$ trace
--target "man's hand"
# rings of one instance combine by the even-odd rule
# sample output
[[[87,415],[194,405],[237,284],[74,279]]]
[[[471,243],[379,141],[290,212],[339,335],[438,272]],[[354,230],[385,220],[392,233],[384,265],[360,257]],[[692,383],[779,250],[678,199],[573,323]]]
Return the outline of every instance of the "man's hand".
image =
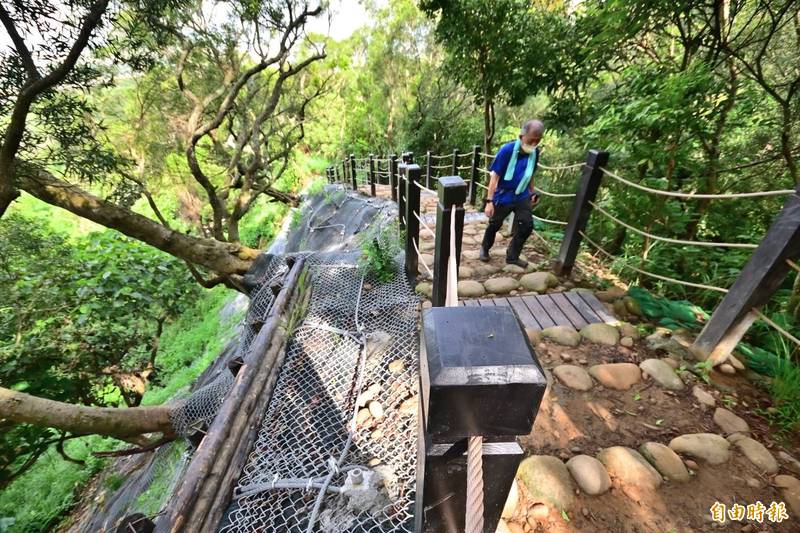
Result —
[[[488,218],[492,218],[494,214],[494,204],[490,202],[487,202],[485,206],[484,212]]]

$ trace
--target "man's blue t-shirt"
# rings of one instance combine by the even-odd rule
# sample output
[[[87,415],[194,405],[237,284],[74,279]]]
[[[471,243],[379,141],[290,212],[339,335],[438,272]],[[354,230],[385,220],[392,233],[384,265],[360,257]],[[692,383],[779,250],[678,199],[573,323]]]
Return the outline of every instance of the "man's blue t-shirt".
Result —
[[[530,198],[531,194],[528,186],[518,196],[515,192],[525,173],[530,155],[525,153],[521,150],[519,151],[516,164],[513,175],[513,179],[505,181],[505,173],[512,156],[515,140],[505,144],[499,149],[489,170],[496,172],[500,177],[499,182],[492,200],[495,205],[501,205],[515,203]],[[538,157],[534,165],[534,175],[538,164]],[[538,156],[538,147],[536,150]]]

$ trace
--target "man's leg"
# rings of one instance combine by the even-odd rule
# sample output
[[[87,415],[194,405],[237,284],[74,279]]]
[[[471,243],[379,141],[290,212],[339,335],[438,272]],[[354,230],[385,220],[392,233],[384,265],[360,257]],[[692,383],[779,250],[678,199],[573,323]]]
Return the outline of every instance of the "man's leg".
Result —
[[[514,203],[512,207],[514,214],[514,225],[515,229],[513,237],[507,250],[507,261],[514,261],[518,259],[525,242],[530,235],[533,229],[532,208],[530,199]]]
[[[494,214],[489,221],[483,238],[481,247],[488,259],[488,253],[494,243],[497,231],[501,228],[504,220],[512,210],[512,205],[496,205],[495,208]]]

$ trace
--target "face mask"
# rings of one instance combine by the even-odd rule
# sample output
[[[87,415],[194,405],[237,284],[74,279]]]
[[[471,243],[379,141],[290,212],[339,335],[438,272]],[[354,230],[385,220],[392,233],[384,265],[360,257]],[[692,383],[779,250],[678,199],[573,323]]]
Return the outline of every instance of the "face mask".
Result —
[[[536,146],[523,143],[522,143],[520,148],[524,153],[529,154],[533,153],[535,150]]]

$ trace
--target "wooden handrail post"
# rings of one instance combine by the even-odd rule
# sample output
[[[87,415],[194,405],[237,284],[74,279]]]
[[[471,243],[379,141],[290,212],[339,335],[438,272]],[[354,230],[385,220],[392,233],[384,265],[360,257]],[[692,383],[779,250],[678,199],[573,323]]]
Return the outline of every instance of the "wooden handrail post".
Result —
[[[398,196],[397,200],[398,206],[398,221],[401,232],[406,229],[405,213],[406,211],[406,194],[407,190],[405,184],[405,174],[408,164],[404,162],[401,162],[398,168]],[[405,160],[405,153],[403,157]]]
[[[478,177],[479,152],[480,148],[478,145],[473,145],[472,156],[470,180],[468,196],[469,194],[469,202],[474,208],[476,205],[476,197]]]
[[[610,155],[607,151],[590,150],[587,156],[587,160],[583,167],[583,172],[558,255],[552,266],[554,272],[558,275],[569,275],[574,265],[582,239],[580,233],[585,230],[592,209],[590,204],[596,197],[603,175],[599,167],[606,166]]]
[[[350,154],[350,171],[351,175],[350,175],[352,187],[353,191],[357,191],[358,189],[357,177],[356,162],[354,154]]]
[[[409,279],[413,279],[417,276],[419,267],[418,260],[418,256],[416,250],[419,245],[419,231],[420,225],[418,217],[420,216],[420,201],[421,189],[415,184],[420,181],[421,175],[421,168],[416,163],[405,167],[406,208],[405,213],[406,226],[405,241],[405,261],[406,273]]]
[[[398,158],[396,154],[391,154],[389,157],[389,181],[391,193],[391,199],[396,202],[398,199],[398,175],[397,177],[398,169]]]
[[[340,182],[343,184],[346,183],[347,179],[347,164],[348,160],[346,155],[342,161],[342,171],[341,178]]]
[[[369,163],[368,172],[368,178],[370,186],[370,192],[371,196],[375,197],[376,195],[375,167],[374,154],[369,154],[369,158],[368,163]]]
[[[481,454],[483,469],[483,531],[494,533],[524,454],[515,436],[530,434],[546,389],[547,379],[528,340],[524,328],[511,307],[438,307],[423,309],[420,358],[420,388],[415,525],[414,531],[422,533],[465,532],[465,510],[467,506],[467,437],[484,436]]]
[[[425,186],[430,189],[431,187],[432,160],[432,153],[429,149],[426,153],[426,165],[425,182]]]
[[[800,257],[800,185],[794,194],[790,195],[765,235],[718,306],[692,346],[692,350],[698,358],[710,360],[715,365],[725,361],[751,325],[756,316],[750,311],[767,303],[775,291],[779,287],[790,270],[787,260],[793,260]]]
[[[450,254],[450,240],[451,210],[456,209],[455,232],[456,262],[460,266],[460,260],[464,220],[464,204],[466,200],[467,190],[465,181],[457,176],[445,176],[438,179],[438,198],[435,237],[435,251],[434,256],[432,305],[436,307],[445,306],[447,286],[447,265]]]
[[[452,166],[451,175],[455,176],[459,176],[460,174],[458,168],[458,163],[459,151],[456,147],[453,152],[453,159]]]
[[[408,152],[404,152],[402,156],[403,163],[408,164],[413,164],[413,152],[409,151]]]

